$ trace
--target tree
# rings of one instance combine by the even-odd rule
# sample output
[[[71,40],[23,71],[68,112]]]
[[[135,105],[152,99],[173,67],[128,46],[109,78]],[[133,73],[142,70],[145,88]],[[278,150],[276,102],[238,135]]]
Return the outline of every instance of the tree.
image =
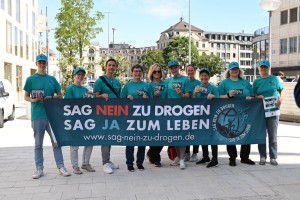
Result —
[[[73,78],[69,79],[75,66],[82,65],[83,59],[83,53],[84,47],[88,46],[91,40],[95,38],[98,33],[103,29],[96,27],[98,21],[104,18],[101,12],[96,12],[92,17],[90,13],[92,10],[94,5],[93,0],[87,0],[83,1],[79,0],[61,0],[61,4],[62,6],[56,16],[58,27],[55,32],[55,37],[57,44],[57,49],[61,54],[63,59],[59,65],[63,76],[65,81],[63,85],[67,85],[72,83],[72,79]]]
[[[163,52],[160,50],[155,50],[151,51],[142,55],[138,60],[140,64],[144,67],[144,71],[147,73],[151,65],[156,64],[154,63],[158,64],[164,69],[166,68],[165,61],[163,57]]]
[[[163,51],[163,56],[166,63],[171,60],[174,59],[178,60],[181,65],[183,66],[187,66],[188,64],[189,41],[188,37],[183,36],[179,36],[177,37],[176,37],[169,42],[167,46]],[[199,64],[200,58],[199,53],[193,42],[191,42],[191,64],[195,66],[197,66]]]
[[[211,74],[209,75],[214,76],[216,74],[221,74],[224,70],[224,61],[220,58],[212,54],[208,55],[204,53],[200,56],[200,60],[199,65],[201,67],[205,67],[209,68]]]

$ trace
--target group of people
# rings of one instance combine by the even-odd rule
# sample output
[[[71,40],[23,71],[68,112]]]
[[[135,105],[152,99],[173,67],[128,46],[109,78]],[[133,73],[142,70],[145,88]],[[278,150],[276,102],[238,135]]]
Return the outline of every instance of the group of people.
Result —
[[[180,70],[181,66],[177,60],[172,60],[168,62],[168,68],[172,76],[165,81],[162,68],[157,64],[153,64],[148,71],[148,78],[150,82],[147,83],[142,80],[144,72],[142,66],[138,64],[132,66],[131,70],[133,79],[122,87],[119,81],[114,77],[117,67],[117,62],[112,57],[105,63],[105,74],[97,79],[94,86],[92,95],[96,98],[103,98],[108,101],[111,98],[126,98],[132,100],[139,98],[204,98],[210,100],[214,98],[237,98],[249,100],[256,98],[275,98],[274,106],[265,110],[266,116],[266,124],[269,143],[270,164],[277,166],[277,130],[280,112],[279,110],[283,97],[283,87],[277,78],[269,73],[270,65],[269,61],[263,60],[259,62],[259,69],[261,77],[256,79],[252,86],[247,80],[243,78],[243,72],[239,67],[238,62],[231,62],[225,74],[225,79],[220,83],[218,87],[210,82],[211,72],[206,66],[199,69],[199,80],[195,78],[197,67],[188,64],[185,69],[187,76],[181,75]],[[49,134],[52,142],[54,155],[57,167],[61,175],[66,176],[71,176],[64,164],[61,147],[57,145],[56,141],[47,118],[43,102],[44,100],[56,98],[63,98],[60,85],[54,77],[46,74],[47,58],[45,55],[41,54],[36,57],[37,73],[27,78],[24,88],[25,92],[25,100],[31,102],[31,117],[35,143],[35,160],[36,170],[32,178],[37,179],[44,175],[43,170],[43,139],[46,130]],[[218,166],[218,145],[211,145],[212,153],[212,158],[210,159],[207,145],[202,145],[202,159],[198,159],[199,145],[193,145],[192,156],[190,150],[190,146],[176,146],[177,156],[170,165],[175,166],[179,166],[180,169],[186,169],[185,161],[189,160],[198,164],[207,164],[207,168]],[[73,72],[74,78],[74,83],[67,87],[64,98],[88,98],[91,94],[83,84],[86,73],[85,69],[81,67],[77,67]],[[96,170],[90,165],[90,159],[93,148],[92,146],[84,146],[83,152],[81,170],[78,163],[78,146],[70,146],[70,156],[74,174],[82,174],[82,169],[92,173]],[[120,168],[110,160],[110,154],[111,146],[101,146],[103,169],[105,173],[111,174],[114,170]],[[150,146],[146,154],[151,164],[153,164],[157,167],[161,167],[161,152],[164,146]],[[134,146],[126,146],[125,154],[128,171],[132,172],[135,171],[134,164]],[[241,145],[240,158],[241,156],[241,163],[252,165],[256,164],[249,158],[251,147],[250,143],[247,145]],[[144,170],[143,163],[145,159],[145,146],[137,146],[136,167],[140,170]],[[227,145],[227,150],[229,157],[229,166],[236,166],[237,150],[235,145]],[[259,165],[266,164],[267,153],[266,148],[266,144],[259,144],[258,148],[260,155]]]

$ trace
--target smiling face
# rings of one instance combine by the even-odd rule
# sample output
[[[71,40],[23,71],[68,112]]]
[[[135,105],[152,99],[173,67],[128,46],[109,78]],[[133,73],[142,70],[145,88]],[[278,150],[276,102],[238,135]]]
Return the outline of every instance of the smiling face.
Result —
[[[132,72],[132,73],[134,80],[139,81],[140,81],[142,76],[142,72],[143,72],[141,68],[134,68]]]
[[[106,67],[106,75],[110,76],[114,75],[115,72],[117,68],[116,62],[114,61],[108,61]]]
[[[79,71],[74,77],[74,83],[78,85],[79,85],[83,82],[85,75],[86,74],[82,71]]]
[[[208,73],[204,71],[200,73],[199,76],[200,79],[203,84],[207,84],[209,81],[210,77]]]
[[[268,76],[269,72],[269,68],[266,66],[263,66],[259,67],[259,68],[261,76],[265,77]]]
[[[46,73],[46,69],[48,64],[46,61],[40,61],[36,62],[36,66],[38,67],[37,71],[38,69],[38,73],[42,74]]]
[[[186,72],[189,78],[190,79],[194,79],[195,78],[195,74],[196,72],[194,67],[193,66],[189,66],[186,68]]]
[[[230,70],[229,71],[230,77],[239,77],[239,76],[240,71],[239,68],[234,68]]]
[[[154,80],[155,79],[161,79],[162,76],[161,69],[158,65],[154,70],[152,74]]]
[[[179,75],[179,66],[171,66],[169,69],[173,76],[175,76]]]

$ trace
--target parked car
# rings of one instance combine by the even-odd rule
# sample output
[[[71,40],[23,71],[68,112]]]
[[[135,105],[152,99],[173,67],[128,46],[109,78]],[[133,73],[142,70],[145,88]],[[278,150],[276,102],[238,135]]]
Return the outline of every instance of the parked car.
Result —
[[[11,84],[8,80],[4,79],[0,79],[0,128],[3,128],[4,124],[4,120],[14,120],[15,116],[15,93]]]

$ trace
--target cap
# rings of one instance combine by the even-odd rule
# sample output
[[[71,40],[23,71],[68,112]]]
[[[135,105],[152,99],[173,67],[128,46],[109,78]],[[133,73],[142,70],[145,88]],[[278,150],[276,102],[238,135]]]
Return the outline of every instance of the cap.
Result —
[[[199,69],[199,74],[201,74],[203,72],[209,73],[207,74],[210,75],[210,70],[208,68],[204,67],[203,67]]]
[[[73,75],[75,75],[79,72],[81,71],[85,73],[86,73],[86,70],[85,69],[81,67],[77,67],[73,72]]]
[[[236,62],[231,62],[229,65],[228,69],[231,70],[235,68],[239,68],[239,64]]]
[[[176,60],[172,60],[168,62],[168,68],[172,67],[173,66],[180,66],[179,62]]]
[[[38,56],[37,54],[36,61],[36,62],[43,61],[48,62],[47,56],[43,54],[39,54]]]
[[[259,67],[264,66],[268,67],[269,69],[270,65],[270,62],[267,60],[261,60],[258,64]]]

